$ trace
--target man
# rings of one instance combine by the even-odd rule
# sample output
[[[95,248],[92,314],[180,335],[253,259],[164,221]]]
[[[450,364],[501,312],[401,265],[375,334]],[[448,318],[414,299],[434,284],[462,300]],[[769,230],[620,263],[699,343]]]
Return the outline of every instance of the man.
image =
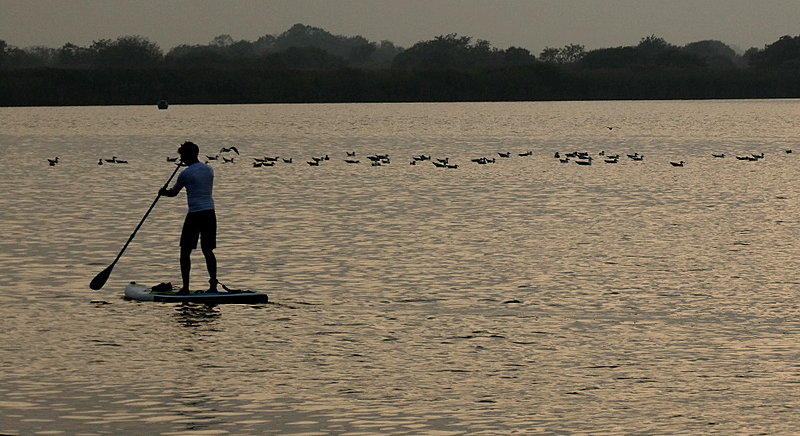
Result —
[[[212,196],[214,172],[210,166],[199,161],[199,147],[194,143],[187,141],[181,145],[178,151],[182,163],[188,167],[179,174],[176,182],[172,188],[165,186],[159,191],[159,195],[174,197],[185,187],[187,192],[188,210],[183,227],[180,242],[180,265],[183,284],[178,294],[189,294],[191,263],[191,253],[197,247],[198,237],[201,241],[201,248],[204,255],[209,276],[209,292],[215,292],[217,288],[217,264],[215,255],[213,251],[216,245],[216,219],[214,202]]]

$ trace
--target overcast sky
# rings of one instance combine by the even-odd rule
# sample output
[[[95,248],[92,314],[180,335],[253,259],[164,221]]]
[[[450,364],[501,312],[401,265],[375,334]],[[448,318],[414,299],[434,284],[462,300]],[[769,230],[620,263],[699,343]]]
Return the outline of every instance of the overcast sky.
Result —
[[[800,0],[54,0],[0,0],[0,39],[18,47],[35,46],[60,47],[69,42],[86,47],[94,40],[129,35],[141,35],[158,44],[164,51],[181,44],[206,44],[216,35],[229,34],[235,39],[253,41],[266,34],[277,35],[297,23],[320,27],[335,34],[349,36],[361,35],[372,41],[388,40],[403,47],[444,34],[455,33],[489,41],[497,48],[524,47],[537,55],[545,46],[558,47],[574,43],[584,45],[587,49],[634,45],[644,36],[655,34],[676,45],[714,38],[742,50],[771,43],[784,35],[800,36]]]

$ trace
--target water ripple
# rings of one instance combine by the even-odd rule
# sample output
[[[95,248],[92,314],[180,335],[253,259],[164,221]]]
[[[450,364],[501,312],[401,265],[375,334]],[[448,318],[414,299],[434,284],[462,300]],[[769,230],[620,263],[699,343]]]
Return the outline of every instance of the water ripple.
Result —
[[[146,108],[0,108],[6,124],[0,138],[0,176],[6,189],[0,201],[0,318],[0,416],[0,433],[305,434],[686,434],[793,433],[799,424],[791,412],[798,407],[797,344],[797,211],[794,154],[786,153],[800,132],[784,120],[800,117],[798,101],[724,102],[596,102],[411,105],[173,106],[167,112]],[[165,159],[186,138],[211,151],[234,144],[244,153],[237,165],[216,164],[220,275],[230,285],[269,292],[272,304],[213,307],[126,302],[119,297],[126,281],[179,283],[177,243],[185,205],[183,197],[160,200],[100,293],[88,290],[88,281],[113,260],[171,170]],[[553,152],[645,153],[646,161],[584,166],[559,163]],[[343,163],[345,150],[360,154],[389,153],[393,163],[379,167]],[[449,158],[460,166],[452,171],[406,162],[420,153]],[[529,150],[534,156],[498,160],[494,165],[471,164],[470,158]],[[265,156],[294,157],[294,163],[254,169],[247,159]],[[129,159],[130,165],[97,165],[98,159],[115,155]],[[733,155],[764,152],[760,162],[737,161]],[[311,168],[304,160],[329,153],[331,160]],[[201,255],[197,255],[194,282],[205,281]],[[62,163],[50,168],[45,159],[56,155]],[[670,161],[688,161],[684,168],[671,167]]]

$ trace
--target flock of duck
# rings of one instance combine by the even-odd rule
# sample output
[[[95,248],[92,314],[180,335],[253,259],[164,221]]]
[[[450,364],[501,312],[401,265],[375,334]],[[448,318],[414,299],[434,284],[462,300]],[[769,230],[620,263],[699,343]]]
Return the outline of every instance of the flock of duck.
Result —
[[[617,164],[620,158],[619,154],[607,154],[604,150],[598,153],[596,158],[585,151],[574,151],[566,153],[554,152],[554,158],[565,164],[572,162],[578,165],[592,165],[595,159],[600,160],[607,164]],[[427,161],[439,168],[458,169],[459,165],[451,162],[449,157],[433,159],[431,155],[420,154],[412,157],[409,165],[417,165]],[[240,156],[240,151],[234,146],[221,148],[219,153],[212,155],[205,155],[206,159],[205,163],[221,160],[222,163],[237,163],[236,159]],[[279,156],[271,157],[252,157],[252,164],[253,168],[271,167],[280,162],[284,164],[292,164],[294,159]],[[489,157],[485,156],[471,159],[471,162],[481,165],[494,164],[500,159],[509,159],[513,156],[511,152],[497,152],[496,156]],[[379,166],[391,164],[391,160],[389,154],[374,154],[366,157],[371,166]],[[332,160],[327,153],[323,156],[313,156],[305,163],[310,166],[319,166],[324,162]],[[764,152],[758,154],[736,155],[737,160],[756,162],[765,158]],[[362,163],[355,151],[347,152],[343,161],[351,166]],[[109,159],[100,158],[97,165],[112,164],[128,164],[128,160],[121,160],[116,155]],[[630,160],[639,162],[644,161],[644,155],[639,153],[625,154]],[[668,162],[675,167],[682,167],[686,165],[686,160]],[[528,157],[533,156],[533,151],[530,150],[515,154],[520,157]],[[50,166],[59,165],[59,156],[52,159],[47,159]],[[726,158],[726,153],[712,153],[712,158]],[[165,161],[173,163],[178,161],[179,157],[167,157]],[[785,153],[790,154],[794,151],[790,149],[785,149]]]
[[[562,163],[567,164],[573,162],[578,165],[592,165],[595,160],[601,160],[607,164],[617,164],[620,160],[620,154],[608,154],[604,151],[600,151],[596,158],[587,152],[575,151],[566,153],[555,152],[554,157]],[[441,168],[458,169],[459,165],[451,162],[449,157],[441,158],[434,158],[430,155],[421,154],[413,156],[410,165],[417,165],[427,161],[436,167]],[[293,158],[271,157],[266,156],[262,158],[253,158],[252,167],[271,167],[282,161],[284,163],[293,163]],[[471,159],[470,161],[479,165],[495,164],[499,160],[510,159],[514,154],[510,152],[497,152],[496,156],[489,157],[485,156]],[[376,154],[365,156],[371,166],[380,166],[390,164],[392,160],[388,154]],[[323,156],[312,156],[306,163],[310,166],[319,166],[332,158],[327,154]],[[765,157],[764,152],[757,154],[737,155],[736,160],[757,161]],[[357,152],[347,152],[343,160],[346,164],[360,164],[361,160],[357,156]],[[639,162],[644,161],[644,155],[637,152],[624,155],[632,161]],[[668,162],[675,167],[682,167],[686,165],[686,160]],[[534,155],[533,151],[529,150],[515,155],[521,157],[529,157]],[[712,158],[726,158],[725,153],[712,153]],[[234,163],[233,158],[227,159],[223,158],[223,163]],[[205,156],[210,160],[216,160],[219,156]],[[790,149],[784,153],[793,153]]]
[[[98,165],[104,165],[104,163],[119,164],[128,164],[128,160],[122,160],[117,158],[117,156],[112,156],[112,158],[106,159],[100,158],[98,161]],[[59,162],[59,157],[55,157],[54,159],[47,159],[50,166],[56,166]]]

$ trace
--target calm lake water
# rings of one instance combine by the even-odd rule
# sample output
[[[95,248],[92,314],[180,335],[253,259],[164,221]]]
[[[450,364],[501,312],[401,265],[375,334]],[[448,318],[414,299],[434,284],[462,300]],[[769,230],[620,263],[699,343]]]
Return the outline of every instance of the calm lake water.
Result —
[[[800,267],[797,170],[800,157],[800,100],[761,101],[175,106],[161,112],[154,107],[0,108],[0,186],[0,434],[574,434],[795,434],[800,428]],[[121,296],[128,281],[180,283],[177,242],[186,205],[184,196],[161,199],[100,292],[88,289],[92,278],[111,263],[175,167],[165,161],[185,139],[195,141],[208,156],[232,144],[242,152],[233,163],[212,162],[216,171],[220,280],[232,286],[268,292],[273,303],[253,306],[204,306],[127,302]],[[590,152],[593,165],[564,164],[552,156],[557,152]],[[253,157],[292,157],[294,163],[254,169]],[[437,168],[429,162],[408,165],[419,154],[448,159],[457,169]],[[198,287],[208,279],[198,253],[192,278]],[[367,155],[390,154],[391,164],[371,167]],[[113,156],[130,161],[128,165],[96,164]],[[606,164],[600,152],[621,155],[618,164]],[[305,164],[313,156],[330,156],[317,168]],[[762,153],[765,158],[749,162],[735,157]],[[497,159],[493,165],[470,162],[483,156]],[[644,154],[644,162],[627,159],[628,152]],[[353,150],[361,164],[343,162]]]

